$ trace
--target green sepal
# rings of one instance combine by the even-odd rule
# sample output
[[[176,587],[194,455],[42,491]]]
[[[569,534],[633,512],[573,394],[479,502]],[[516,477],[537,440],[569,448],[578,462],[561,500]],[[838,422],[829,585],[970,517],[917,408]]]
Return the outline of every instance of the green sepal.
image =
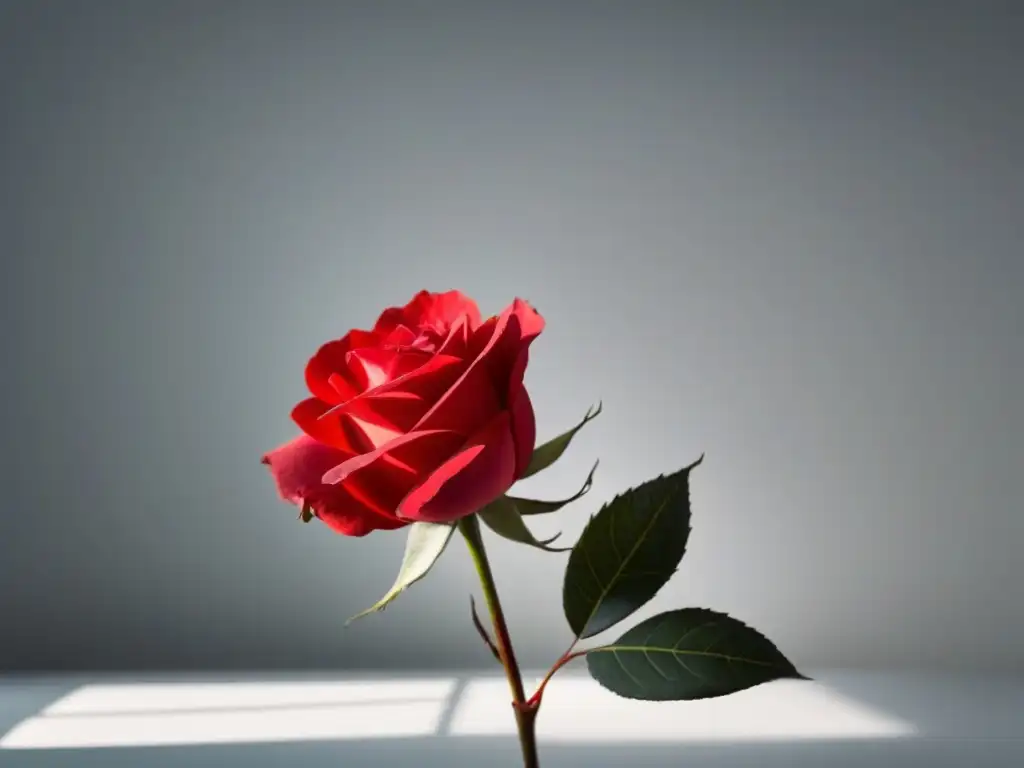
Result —
[[[548,546],[558,538],[560,534],[545,540],[538,540],[527,526],[516,506],[511,500],[505,497],[499,497],[477,513],[481,521],[494,532],[506,539],[550,552],[560,552],[569,551],[572,547],[560,548]]]
[[[602,405],[599,401],[596,409],[592,408],[588,410],[582,421],[573,428],[535,448],[526,471],[520,479],[528,477],[547,468],[561,457],[576,434],[586,424],[601,412]]]
[[[599,462],[595,462],[583,484],[579,490],[570,497],[562,500],[549,501],[529,499],[512,496],[503,497],[513,503],[522,516],[528,516],[552,513],[581,498],[592,488],[593,478]]]
[[[346,620],[346,626],[356,620],[369,614],[385,609],[397,596],[426,575],[445,549],[455,529],[455,524],[446,524],[417,522],[410,525],[404,553],[398,576],[390,589],[379,601],[369,608]]]

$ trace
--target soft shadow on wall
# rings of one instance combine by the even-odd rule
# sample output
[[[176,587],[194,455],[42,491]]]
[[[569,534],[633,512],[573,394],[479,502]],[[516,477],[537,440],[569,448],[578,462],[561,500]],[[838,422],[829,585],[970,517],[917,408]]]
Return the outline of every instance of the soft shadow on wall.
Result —
[[[573,536],[597,503],[626,486],[708,454],[696,487],[692,549],[658,605],[714,605],[762,629],[802,667],[840,665],[1023,668],[1024,593],[1006,588],[1021,581],[1021,220],[1024,93],[1019,81],[1023,17],[1016,3],[775,2],[493,3],[276,3],[8,0],[0,3],[0,296],[1,424],[0,584],[0,666],[20,669],[449,668],[490,662],[468,623],[468,558],[455,550],[399,607],[342,632],[343,619],[368,606],[393,580],[403,537],[344,542],[301,524],[275,498],[258,456],[293,433],[287,410],[303,395],[301,368],[317,344],[425,288],[464,288],[492,313],[521,293],[550,320],[526,375],[544,436],[557,434],[600,398],[606,409],[558,468],[527,490],[552,499],[575,489],[596,457],[602,461],[591,496],[540,530]],[[494,544],[494,563],[521,660],[541,668],[565,649],[558,585],[564,560]]]

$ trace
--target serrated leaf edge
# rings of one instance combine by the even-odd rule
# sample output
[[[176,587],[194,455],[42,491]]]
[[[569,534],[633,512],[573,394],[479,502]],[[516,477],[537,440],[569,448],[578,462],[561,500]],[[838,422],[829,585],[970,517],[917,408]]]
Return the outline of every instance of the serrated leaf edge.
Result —
[[[765,668],[786,669],[777,664],[733,655],[716,653],[708,651],[679,650],[678,645],[695,632],[721,619],[727,619],[736,624],[738,629],[748,630],[755,633],[771,645],[779,653],[789,666],[788,673],[775,679],[791,679],[809,681],[813,679],[797,670],[794,664],[785,656],[774,642],[763,633],[742,620],[720,611],[708,608],[692,607],[670,610],[663,613],[663,621],[654,626],[647,635],[649,640],[673,614],[683,611],[692,610],[710,613],[713,617],[687,630],[672,648],[652,648],[644,644],[646,640],[640,645],[624,645],[614,642],[584,650],[583,654],[587,656],[597,653],[611,653],[621,671],[636,683],[641,690],[645,687],[625,666],[618,656],[618,652],[642,653],[650,666],[661,676],[666,676],[649,657],[649,653],[669,654],[678,661],[691,676],[700,679],[701,676],[689,668],[678,658],[684,656],[703,658],[713,658]],[[622,698],[649,701],[641,696],[633,696],[611,689],[595,678],[604,689]],[[764,681],[742,689],[747,690],[770,681]],[[712,697],[696,697],[682,700],[698,700]],[[624,631],[623,636],[637,627]]]
[[[678,482],[670,493],[663,499],[657,511],[645,527],[643,536],[639,537],[626,557],[622,558],[614,575],[602,590],[591,611],[579,632],[576,639],[584,639],[598,633],[586,634],[587,628],[608,595],[612,587],[621,577],[624,567],[635,555],[640,546],[645,542],[652,527],[660,518],[670,500],[674,499],[680,485]],[[599,515],[618,500],[629,495],[645,484],[665,479],[673,475],[680,475],[688,478],[691,471],[702,463],[704,456],[703,452],[700,457],[690,465],[672,473],[662,473],[652,479],[631,488],[615,496],[596,513],[592,515],[577,542],[577,546],[581,546],[588,528]],[[583,557],[590,563],[584,547],[580,549]],[[678,564],[666,580],[666,584],[678,569]],[[687,529],[692,532],[692,525]]]

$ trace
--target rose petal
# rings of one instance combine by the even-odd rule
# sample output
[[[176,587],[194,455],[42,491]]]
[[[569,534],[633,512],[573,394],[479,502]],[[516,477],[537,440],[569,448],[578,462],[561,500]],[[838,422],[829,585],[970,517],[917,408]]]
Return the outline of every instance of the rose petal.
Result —
[[[528,350],[523,348],[513,368],[512,381],[519,381],[519,386],[511,388],[510,403],[511,427],[516,450],[516,478],[521,477],[529,465],[536,442],[536,431],[535,416],[531,400],[526,389],[522,384],[523,375],[528,361]]]
[[[361,393],[386,383],[391,378],[390,371],[394,364],[398,352],[378,347],[350,350],[346,355],[346,366]]]
[[[468,339],[466,353],[466,357],[474,361],[480,357],[484,350],[494,345],[499,337],[499,324],[502,330],[508,324],[508,313],[504,312],[500,315],[490,317],[474,330]]]
[[[351,373],[351,377],[360,392],[366,392],[379,387],[394,379],[412,372],[430,360],[430,354],[417,350],[399,350],[395,348],[377,347],[369,347],[349,351],[346,356],[346,367]]]
[[[521,359],[534,339],[541,333],[544,327],[544,321],[529,304],[516,298],[503,314],[507,319],[500,337],[485,354],[497,388],[506,394],[505,403],[512,403],[518,395],[526,368],[526,359]]]
[[[447,336],[437,350],[437,354],[449,355],[461,358],[465,358],[471,330],[469,318],[465,315],[461,315],[452,326]]]
[[[414,430],[432,430],[443,429],[457,432],[466,438],[497,415],[502,409],[502,401],[495,389],[492,378],[485,364],[471,365],[453,386],[446,392],[439,399],[415,425]]]
[[[499,343],[508,325],[511,314],[507,312],[498,317],[489,319],[476,330],[468,344],[468,352],[473,355],[472,361],[456,382],[426,412],[412,429],[454,429],[467,435],[476,428],[490,420],[502,406],[497,396],[486,358]]]
[[[527,303],[517,299],[500,316],[490,319],[480,326],[469,341],[467,349],[474,358],[467,369],[455,383],[423,416],[412,429],[449,429],[468,434],[491,419],[499,410],[510,407],[519,395],[527,360],[525,354],[530,343],[543,330],[543,321]]]
[[[420,483],[404,498],[398,507],[397,514],[400,518],[415,521],[448,523],[476,512],[508,490],[515,480],[516,462],[516,451],[510,427],[510,415],[506,412],[502,412],[464,444],[463,448]]]
[[[426,432],[416,432],[399,436],[378,448],[365,454],[348,458],[324,473],[322,482],[329,485],[338,484],[353,488],[370,502],[392,513],[411,489],[450,457],[464,443],[464,438],[456,433],[441,430]]]
[[[311,508],[318,518],[334,531],[347,536],[362,537],[376,530],[393,530],[407,526],[409,522],[396,518],[386,518],[365,507],[342,486],[333,486],[332,495],[316,499],[311,502]]]
[[[413,329],[417,329],[419,325],[412,317],[414,313],[410,310],[426,291],[418,293],[407,305],[400,307],[390,307],[384,310],[380,315],[374,326],[374,331],[381,333],[389,333],[397,327],[404,325]]]
[[[322,444],[305,435],[300,436],[265,454],[260,461],[269,467],[282,499],[294,504],[301,504],[308,493],[323,484],[321,479],[326,471],[349,458],[348,454]]]
[[[431,295],[431,301],[422,318],[422,324],[447,328],[456,322],[458,318],[465,316],[470,330],[474,329],[481,323],[481,314],[475,301],[456,290]]]
[[[353,428],[351,422],[345,419],[324,419],[324,416],[337,407],[316,398],[309,398],[297,404],[291,412],[291,418],[306,435],[349,456],[362,452],[361,433]]]
[[[354,432],[358,432],[358,443],[362,451],[373,451],[401,436],[402,432],[390,425],[388,421],[380,419],[369,421],[349,413],[346,417]]]
[[[393,515],[382,514],[353,495],[349,489],[324,484],[321,479],[324,473],[337,464],[345,460],[348,456],[305,435],[302,435],[264,455],[260,461],[268,466],[281,499],[300,506],[308,502],[317,516],[333,529],[346,535],[363,536],[373,530],[398,528],[408,524]]]
[[[513,312],[519,319],[522,329],[522,340],[525,342],[530,342],[540,334],[545,328],[545,322],[543,318],[530,303],[522,299],[516,298],[513,303]]]
[[[305,381],[310,392],[315,397],[333,405],[343,402],[359,393],[350,377],[346,356],[351,350],[376,345],[378,336],[373,332],[354,329],[340,339],[328,342],[321,346],[308,362],[305,371]]]
[[[303,431],[320,441],[341,449],[357,453],[367,450],[360,437],[365,430],[354,427],[351,417],[401,433],[409,432],[421,417],[425,409],[445,392],[463,369],[465,364],[461,359],[449,356],[435,355],[428,362],[411,372],[395,378],[383,385],[337,405],[326,407],[314,400],[301,403],[293,410],[292,417]]]
[[[403,307],[392,307],[382,313],[374,327],[376,331],[385,332],[401,324],[414,328],[429,327],[447,329],[462,315],[466,315],[471,330],[480,324],[480,312],[475,302],[458,291],[453,290],[441,293],[432,293],[424,290],[419,292]]]
[[[355,473],[370,466],[390,454],[390,458],[405,466],[408,473],[415,474],[417,465],[430,470],[430,464],[438,465],[448,456],[442,456],[434,462],[431,457],[437,455],[439,446],[454,444],[457,449],[463,440],[458,435],[441,430],[415,432],[401,435],[372,451],[355,456],[346,457],[340,462],[332,466],[321,475],[322,482],[328,484],[342,483]]]
[[[400,346],[406,346],[412,344],[416,339],[418,334],[410,328],[404,325],[399,324],[386,334],[383,341],[388,344]]]

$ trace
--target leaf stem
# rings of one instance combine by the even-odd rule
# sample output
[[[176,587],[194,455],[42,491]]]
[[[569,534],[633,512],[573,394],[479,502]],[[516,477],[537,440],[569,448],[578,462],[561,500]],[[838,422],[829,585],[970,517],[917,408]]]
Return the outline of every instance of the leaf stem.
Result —
[[[500,660],[505,670],[513,698],[513,704],[525,768],[539,768],[535,728],[539,702],[535,703],[526,699],[521,673],[513,650],[509,633],[484,545],[477,516],[471,515],[460,520],[458,526],[465,539],[480,580],[495,630],[495,643]]]
[[[576,644],[577,640],[574,640],[573,644],[569,648],[552,667],[547,673],[527,703],[539,708],[546,687],[551,678],[564,666],[573,660],[585,655],[588,651],[572,651]]]

